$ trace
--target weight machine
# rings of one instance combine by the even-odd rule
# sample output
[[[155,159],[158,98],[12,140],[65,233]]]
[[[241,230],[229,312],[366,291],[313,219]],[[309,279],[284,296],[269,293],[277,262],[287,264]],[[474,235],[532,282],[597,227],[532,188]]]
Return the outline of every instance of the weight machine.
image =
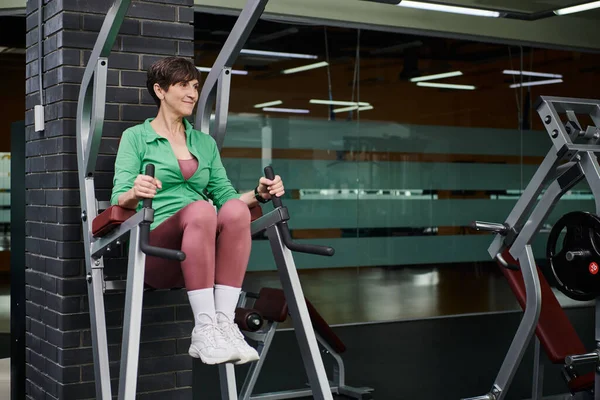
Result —
[[[558,302],[548,283],[536,265],[531,243],[555,205],[563,195],[585,178],[595,199],[596,213],[570,212],[557,221],[548,237],[547,254],[550,269],[558,289],[567,296],[576,300],[596,300],[596,344],[600,346],[600,290],[598,268],[600,261],[600,168],[597,157],[600,152],[600,101],[569,98],[541,97],[536,106],[553,145],[504,223],[500,224],[476,221],[471,226],[477,230],[493,232],[496,236],[488,249],[490,256],[502,266],[502,270],[525,312],[490,392],[467,400],[503,400],[535,330],[535,357],[532,398],[538,400],[542,398],[543,369],[539,359],[542,347],[552,362],[564,366],[564,377],[574,398],[592,398],[600,400],[600,347],[588,353]],[[577,370],[585,364],[594,364],[594,371],[583,375]],[[584,128],[580,121],[581,115],[591,119],[594,125]]]
[[[185,258],[183,252],[149,246],[148,241],[153,212],[150,200],[145,200],[143,208],[138,212],[95,200],[94,172],[102,135],[105,108],[108,65],[108,57],[130,4],[131,0],[116,0],[108,11],[84,72],[78,99],[76,126],[77,132],[77,148],[82,222],[90,312],[93,355],[97,399],[108,400],[112,398],[104,302],[103,293],[114,290],[125,290],[125,306],[118,392],[118,400],[135,399],[136,393],[144,280],[145,255],[181,260]],[[334,377],[335,382],[343,384],[334,387],[330,386],[320,353],[315,333],[294,262],[292,251],[332,257],[334,250],[330,247],[293,243],[287,224],[290,215],[278,197],[273,202],[275,209],[251,223],[252,235],[266,231],[275,259],[285,296],[286,308],[291,316],[310,386],[308,393],[316,399],[332,399],[332,392],[338,393],[346,387],[343,383],[343,375]],[[205,82],[199,99],[196,124],[200,131],[210,133],[221,150],[226,130],[231,68],[251,32],[264,10],[268,0],[248,0]],[[126,281],[105,280],[104,272],[104,255],[129,239],[129,255]],[[233,363],[219,365],[222,399],[238,399]],[[269,179],[274,177],[273,168],[267,166],[264,173]],[[215,106],[214,130],[210,126],[210,117]],[[356,398],[368,393],[370,390],[358,390]]]

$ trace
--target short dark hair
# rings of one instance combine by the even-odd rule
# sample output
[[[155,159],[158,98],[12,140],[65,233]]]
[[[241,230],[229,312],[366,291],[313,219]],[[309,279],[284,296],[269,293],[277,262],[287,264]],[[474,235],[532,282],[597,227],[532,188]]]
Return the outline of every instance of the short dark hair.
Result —
[[[171,85],[181,82],[188,82],[195,79],[200,80],[201,76],[200,72],[191,61],[180,57],[167,57],[157,61],[151,65],[147,73],[147,81],[146,85],[149,92],[158,106],[160,107],[160,100],[156,95],[154,91],[154,84],[158,83],[163,90],[167,92]]]

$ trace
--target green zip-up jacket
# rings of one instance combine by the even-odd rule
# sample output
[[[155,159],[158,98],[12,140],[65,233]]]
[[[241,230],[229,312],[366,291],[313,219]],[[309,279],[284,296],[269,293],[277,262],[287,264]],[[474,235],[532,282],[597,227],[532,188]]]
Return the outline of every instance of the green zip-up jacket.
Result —
[[[194,129],[188,121],[184,119],[187,146],[191,154],[195,156],[199,163],[198,169],[188,181],[184,179],[176,157],[167,139],[157,134],[149,123],[154,119],[150,118],[143,123],[129,128],[123,132],[116,158],[111,204],[117,206],[119,196],[132,188],[137,175],[145,173],[146,164],[155,164],[155,177],[162,182],[162,189],[158,189],[152,205],[155,210],[152,230],[165,220],[187,205],[198,200],[211,200],[218,209],[227,201],[241,196],[233,187],[222,164],[216,143],[212,137]],[[142,204],[140,200],[136,210],[141,210]]]

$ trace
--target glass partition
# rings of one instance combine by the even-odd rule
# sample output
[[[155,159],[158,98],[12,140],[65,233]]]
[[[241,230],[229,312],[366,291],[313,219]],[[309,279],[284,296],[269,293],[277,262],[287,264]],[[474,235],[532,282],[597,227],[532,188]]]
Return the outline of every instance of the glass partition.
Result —
[[[292,234],[297,240],[334,246],[336,255],[328,258],[297,254],[295,258],[308,291],[333,306],[329,316],[339,323],[412,318],[514,309],[519,307],[486,251],[493,237],[470,230],[468,226],[472,220],[503,222],[550,147],[550,141],[534,108],[535,102],[541,95],[586,98],[596,98],[598,55],[427,36],[313,25],[289,24],[260,20],[233,71],[229,125],[222,156],[230,177],[239,190],[253,189],[264,166],[271,163],[286,185],[285,205],[290,209]],[[235,18],[200,14],[195,25],[202,27],[197,42],[197,66],[210,67]],[[540,265],[545,261],[545,244],[551,224],[569,210],[593,210],[593,199],[583,183],[561,199],[533,246]],[[266,275],[275,268],[268,242],[255,237],[249,271]],[[277,284],[275,274],[269,283]]]

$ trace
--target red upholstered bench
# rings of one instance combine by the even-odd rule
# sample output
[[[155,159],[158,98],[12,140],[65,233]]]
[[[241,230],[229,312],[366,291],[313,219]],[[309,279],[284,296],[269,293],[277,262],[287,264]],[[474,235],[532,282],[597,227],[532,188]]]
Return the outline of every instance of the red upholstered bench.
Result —
[[[120,225],[126,220],[136,214],[136,210],[128,209],[118,206],[110,206],[95,218],[92,223],[92,233],[94,237],[100,237],[104,236]],[[261,206],[256,206],[251,209],[251,220],[253,221],[259,218],[263,215]]]
[[[555,364],[564,364],[567,356],[572,355],[583,354],[587,352],[584,346],[566,314],[560,305],[550,286],[541,271],[537,267],[541,289],[541,312],[536,330],[536,334],[549,359]],[[526,303],[526,291],[521,271],[510,270],[501,266],[501,270],[507,279],[520,305],[524,310]],[[594,389],[594,372],[574,378],[567,384],[572,393]],[[510,264],[519,265],[507,250],[503,254],[504,259]]]
[[[259,293],[258,298],[253,306],[265,319],[277,322],[283,322],[287,317],[288,309],[283,290],[270,288],[262,288]],[[307,306],[313,327],[322,339],[338,353],[343,353],[346,349],[344,344],[318,312],[314,306],[306,299]]]

